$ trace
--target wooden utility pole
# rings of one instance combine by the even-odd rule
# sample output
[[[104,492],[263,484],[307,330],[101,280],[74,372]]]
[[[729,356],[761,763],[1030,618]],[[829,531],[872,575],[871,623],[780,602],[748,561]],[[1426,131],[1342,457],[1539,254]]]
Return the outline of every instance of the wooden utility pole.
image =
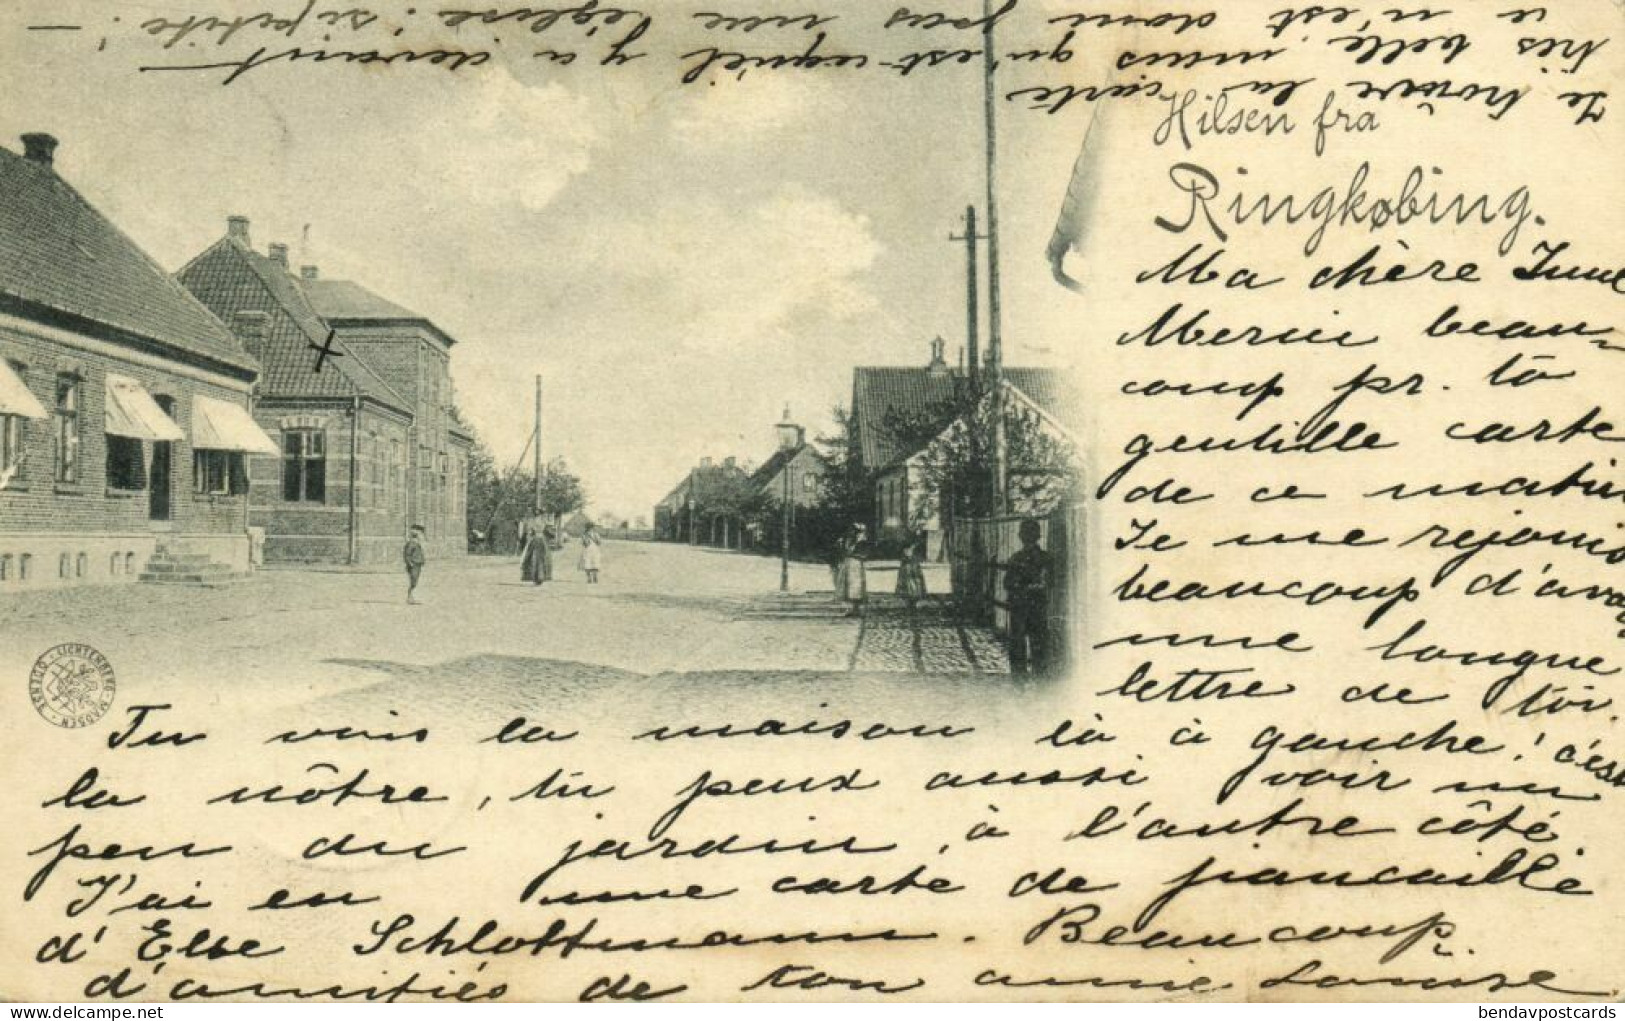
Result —
[[[995,53],[995,28],[991,0],[983,0],[984,48],[984,105],[989,277],[989,328],[987,362],[987,386],[992,429],[991,509],[996,516],[1006,511],[1006,441],[1002,394],[1003,362],[1002,351],[997,203],[995,170],[996,152],[995,74],[997,59]]]
[[[975,205],[967,205],[964,235],[950,234],[950,241],[965,241],[967,274],[967,364],[972,393],[976,392],[980,377],[979,316],[978,300],[979,296],[977,265],[977,242],[988,237],[977,233]]]
[[[543,480],[543,463],[541,439],[542,419],[542,376],[538,374],[535,380],[535,410],[533,439],[534,505],[534,513],[538,515],[542,514]]]

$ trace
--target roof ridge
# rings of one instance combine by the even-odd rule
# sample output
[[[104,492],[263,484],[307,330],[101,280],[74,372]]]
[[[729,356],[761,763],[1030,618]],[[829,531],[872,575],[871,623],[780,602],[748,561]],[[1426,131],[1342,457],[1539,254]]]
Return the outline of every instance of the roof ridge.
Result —
[[[221,338],[234,347],[233,353],[247,355],[246,350],[229,328],[181,284],[178,279],[153,258],[145,249],[115,221],[91,204],[76,187],[53,168],[47,171],[85,211],[98,218],[142,260],[165,284],[172,292],[207,320],[221,327]],[[149,338],[165,344],[164,337]]]
[[[102,211],[54,167],[44,166],[0,145],[0,153],[11,165],[11,172],[21,171],[66,202],[72,218],[62,228],[69,232],[89,228],[110,240],[119,251],[119,261],[159,282],[157,286],[131,279],[129,285],[161,287],[175,304],[170,306],[178,320],[166,328],[138,319],[116,320],[82,306],[63,305],[61,299],[38,298],[39,304],[161,345],[237,367],[254,367],[255,361],[230,329],[154,258],[130,233]],[[164,302],[152,302],[151,311],[160,315]]]

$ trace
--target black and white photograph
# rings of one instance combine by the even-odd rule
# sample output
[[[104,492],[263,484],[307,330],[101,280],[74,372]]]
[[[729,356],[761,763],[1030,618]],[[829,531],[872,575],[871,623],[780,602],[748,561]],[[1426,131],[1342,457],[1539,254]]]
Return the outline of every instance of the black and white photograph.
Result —
[[[931,1002],[1608,1004],[1621,998],[1625,652],[1625,330],[1618,2],[1357,6],[1078,0],[510,5],[389,0],[10,0],[0,14],[0,753],[10,791],[0,852],[0,999],[17,1003]]]

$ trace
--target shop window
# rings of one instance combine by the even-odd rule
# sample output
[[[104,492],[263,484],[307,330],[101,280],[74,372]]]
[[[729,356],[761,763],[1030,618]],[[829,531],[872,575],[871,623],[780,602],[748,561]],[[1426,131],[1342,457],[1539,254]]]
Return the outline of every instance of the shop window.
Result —
[[[194,451],[194,492],[200,495],[241,495],[247,492],[247,479],[245,455],[239,452],[210,450]]]
[[[106,438],[107,446],[106,464],[107,476],[107,486],[112,489],[132,491],[144,489],[146,473],[142,443],[139,439],[108,434]]]

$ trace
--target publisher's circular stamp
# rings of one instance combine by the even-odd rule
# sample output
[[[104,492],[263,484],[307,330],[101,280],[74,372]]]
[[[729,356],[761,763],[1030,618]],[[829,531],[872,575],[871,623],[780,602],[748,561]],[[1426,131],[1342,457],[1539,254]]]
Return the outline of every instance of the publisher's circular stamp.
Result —
[[[34,707],[45,720],[59,727],[73,729],[91,726],[103,717],[112,704],[116,693],[115,673],[110,663],[95,649],[85,644],[69,643],[50,648],[36,662],[30,674],[29,689]]]

